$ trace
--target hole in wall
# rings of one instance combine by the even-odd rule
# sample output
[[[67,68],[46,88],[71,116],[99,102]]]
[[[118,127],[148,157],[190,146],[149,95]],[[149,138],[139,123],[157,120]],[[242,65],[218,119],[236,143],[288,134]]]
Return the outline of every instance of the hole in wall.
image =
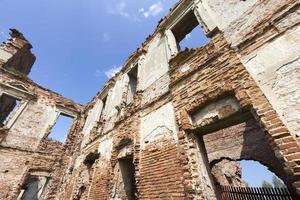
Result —
[[[18,199],[25,200],[38,200],[42,194],[47,183],[48,183],[49,179],[48,177],[42,177],[31,175],[29,175],[26,180],[22,187],[20,194]]]
[[[180,50],[182,50],[188,48],[188,49],[197,48],[201,47],[205,45],[209,42],[209,40],[206,36],[202,29],[197,27],[193,30],[193,31],[186,35],[184,39],[180,41],[179,46]]]
[[[92,152],[90,153],[89,153],[86,157],[84,161],[84,164],[89,168],[93,167],[92,166],[96,161],[99,157],[100,155],[101,154],[96,152]]]
[[[54,126],[52,127],[51,132],[47,138],[53,140],[63,143],[65,142],[70,128],[72,124],[73,120],[73,118],[69,116],[62,114],[61,113],[56,121]]]
[[[216,196],[228,194],[227,188],[233,195],[239,195],[234,191],[239,189],[237,188],[244,188],[248,191],[253,190],[248,187],[256,187],[262,190],[267,187],[278,188],[284,188],[281,190],[289,191],[291,196],[295,196],[294,189],[292,185],[292,178],[285,173],[284,169],[284,165],[281,160],[277,158],[274,151],[265,136],[264,131],[259,125],[255,119],[251,118],[247,118],[245,122],[236,121],[236,124],[231,123],[226,126],[219,126],[219,122],[215,122],[214,125],[219,128],[213,130],[213,132],[202,132],[200,129],[197,135],[200,151],[205,157],[204,161],[210,166],[207,170],[208,174],[212,175],[211,183],[215,186],[215,192]]]
[[[193,11],[191,10],[174,26],[171,30],[176,40],[178,49],[179,51],[184,49],[187,48],[191,49],[192,48],[198,48],[203,46],[209,42],[209,39],[204,32],[199,23]]]
[[[119,164],[121,172],[124,185],[124,187],[126,194],[128,200],[135,200],[137,199],[136,195],[137,191],[135,177],[135,167],[133,163],[133,158],[132,156],[128,156],[128,157],[118,159]]]
[[[127,96],[127,103],[129,103],[133,102],[134,98],[134,95],[135,97],[137,91],[138,75],[138,65],[136,64],[128,73],[129,78],[129,82]]]
[[[20,104],[20,100],[14,97],[10,96],[6,94],[2,94],[0,98],[0,127],[4,127],[12,116],[16,111],[18,108]]]
[[[99,118],[100,120],[103,119],[105,112],[104,114],[105,110],[105,109],[107,102],[108,95],[107,95],[103,98],[102,99],[102,104],[103,104],[100,116]]]

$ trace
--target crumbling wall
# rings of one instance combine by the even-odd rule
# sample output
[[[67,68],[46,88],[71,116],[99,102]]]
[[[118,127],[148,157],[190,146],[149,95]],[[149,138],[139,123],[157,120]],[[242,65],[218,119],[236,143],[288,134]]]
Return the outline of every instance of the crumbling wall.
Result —
[[[139,78],[140,78],[138,90],[144,90],[157,80],[166,73],[167,73],[168,69],[168,64],[166,48],[166,39],[162,35],[158,34],[151,38],[151,42],[149,43],[147,48],[147,52],[143,57],[142,64],[143,64],[139,73]]]
[[[173,198],[182,198],[184,195],[184,190],[180,177],[182,173],[180,167],[180,163],[178,159],[177,140],[176,131],[177,133],[177,127],[172,103],[169,102],[144,116],[141,118],[140,135],[140,148],[139,174],[138,178],[140,187],[139,186],[140,198],[144,199]],[[155,179],[156,184],[152,184]],[[150,191],[149,188],[153,188]]]
[[[7,124],[10,125],[8,133],[6,137],[2,142],[1,145],[7,147],[13,147],[23,149],[31,150],[35,150],[39,144],[40,140],[47,137],[51,130],[50,129],[54,124],[58,113],[65,109],[60,109],[61,104],[65,104],[65,107],[69,107],[70,112],[76,114],[80,108],[80,107],[68,100],[61,100],[59,96],[55,95],[43,90],[21,78],[17,78],[11,75],[4,75],[5,71],[2,71],[1,82],[0,89],[1,87],[1,93],[22,98],[21,100],[22,104],[18,110],[21,110],[18,114],[17,120],[12,118],[11,120],[16,120],[11,124]],[[22,86],[22,88],[17,88],[18,86]],[[73,104],[72,106],[68,105],[69,103]]]
[[[1,47],[1,51],[0,58],[1,62],[0,69],[0,97],[6,96],[11,97],[13,104],[3,103],[0,108],[9,112],[1,112],[2,117],[6,117],[11,112],[1,127],[0,154],[1,158],[0,171],[0,199],[10,199],[25,198],[54,199],[62,182],[62,178],[72,154],[70,154],[78,144],[79,136],[74,136],[75,132],[79,128],[82,106],[34,83],[26,77],[30,70],[35,59],[34,55],[30,52],[31,46],[21,33],[13,29],[11,34],[12,38]],[[57,115],[61,112],[74,116],[74,120],[67,140],[65,144],[55,141],[47,139],[53,125],[54,125]],[[15,99],[20,101],[19,105],[15,106]],[[36,187],[38,187],[38,193],[34,194]],[[36,181],[31,183],[34,178]]]
[[[299,106],[300,98],[299,79],[300,75],[299,71],[300,43],[300,27],[299,24],[284,34],[265,44],[259,48],[248,54],[243,57],[242,60],[248,70],[258,83],[272,104],[289,128],[292,134],[299,136],[300,126],[299,118],[300,114]]]
[[[258,161],[263,164],[267,166],[272,171],[284,180],[287,185],[291,188],[291,181],[289,176],[284,173],[284,167],[280,164],[280,160],[276,157],[264,134],[264,133],[255,121],[251,119],[243,123],[226,128],[222,129],[222,130],[207,134],[203,138],[211,168],[214,168],[216,165],[225,160],[233,161],[246,160],[253,160]],[[216,179],[221,179],[216,174],[212,172]],[[219,184],[223,184],[220,181]],[[240,186],[238,184],[234,186]]]
[[[193,154],[196,147],[205,154],[205,146],[200,142],[195,140],[191,137],[191,133],[203,135],[215,131],[219,130],[223,131],[226,127],[233,125],[241,120],[245,120],[244,116],[238,117],[237,113],[243,114],[247,110],[252,112],[254,116],[264,128],[264,132],[261,132],[263,137],[267,137],[267,141],[271,147],[271,151],[275,153],[276,159],[281,162],[277,165],[276,163],[271,164],[270,169],[280,165],[284,170],[284,177],[294,180],[288,180],[290,188],[295,191],[298,180],[295,176],[297,169],[292,167],[288,169],[289,164],[283,158],[288,159],[292,158],[296,160],[293,148],[298,149],[299,147],[296,138],[290,135],[277,114],[245,68],[240,62],[234,50],[230,51],[230,46],[225,44],[221,37],[215,36],[213,45],[209,44],[200,50],[180,53],[178,57],[171,60],[171,68],[170,72],[174,107],[180,130],[178,134],[179,140],[182,149],[188,149],[188,151],[183,151],[182,159],[188,169],[190,174],[186,181],[186,186],[191,185],[195,189],[188,194],[193,198],[199,198],[209,190],[202,191],[202,188],[209,184],[209,177],[205,175],[205,169],[210,174],[210,169],[206,169],[202,164],[196,164],[197,162],[206,163],[202,155],[198,162]],[[222,107],[217,104],[228,95],[233,95],[238,101],[238,107],[231,103],[231,106],[224,101]],[[224,147],[220,153],[224,155],[229,155],[233,152],[225,152],[231,148]],[[199,110],[205,112],[197,116],[195,121],[194,114]],[[290,148],[290,153],[288,151],[282,151],[282,148]],[[230,143],[234,143],[237,139],[231,139]],[[189,162],[184,162],[186,158],[187,160],[194,159]],[[232,131],[233,133],[238,135],[238,131]],[[225,142],[224,137],[220,141]],[[193,145],[196,141],[199,145]],[[182,71],[182,66],[186,69]],[[196,181],[200,177],[200,181]],[[278,173],[283,170],[278,170]],[[291,172],[294,173],[291,177]]]
[[[99,163],[95,169],[89,195],[90,199],[124,198],[126,190],[118,160],[124,144],[131,140],[132,153],[136,179],[137,192],[139,199],[178,198],[216,199],[215,184],[233,184],[237,186],[244,186],[241,176],[241,170],[236,161],[243,159],[252,159],[260,161],[285,180],[292,192],[297,191],[299,181],[296,176],[298,167],[296,163],[298,156],[296,152],[299,146],[295,137],[291,135],[293,125],[286,127],[284,123],[288,119],[281,116],[277,106],[272,103],[271,96],[261,86],[258,80],[244,60],[249,57],[249,62],[256,59],[252,54],[272,42],[271,38],[287,37],[275,31],[268,23],[268,19],[281,21],[277,26],[292,33],[298,17],[295,1],[284,2],[264,0],[266,1],[206,1],[181,1],[173,8],[168,16],[160,22],[157,29],[136,52],[131,55],[120,72],[108,82],[102,91],[97,94],[96,98],[105,96],[108,92],[108,106],[104,109],[107,117],[97,122],[97,127],[92,130],[93,136],[87,146],[82,146],[82,152],[89,152],[95,146],[100,146],[99,152],[107,148],[103,154],[108,156],[104,159],[100,157]],[[174,31],[185,14],[193,13],[211,41],[203,47],[192,50],[179,50]],[[138,77],[137,92],[129,105],[126,98],[129,86],[128,71],[138,64]],[[290,80],[294,87],[297,83],[297,75],[292,75],[280,70],[274,75],[286,78],[275,82],[280,86]],[[87,107],[86,114],[96,106],[95,99]],[[287,95],[283,105],[291,105],[287,101],[297,101]],[[297,60],[287,69],[297,71]],[[285,40],[281,43],[290,47],[300,42],[294,40],[290,46]],[[182,34],[192,27],[182,27]],[[294,116],[289,116],[295,123],[298,118]],[[201,139],[199,132],[205,137]],[[73,177],[71,182],[76,185]],[[254,71],[258,68],[253,66]]]
[[[83,128],[82,133],[83,131],[83,138],[81,146],[83,147],[85,145],[89,142],[90,134],[90,133],[95,126],[97,125],[97,121],[101,120],[100,119],[100,117],[103,111],[103,104],[102,100],[98,99],[97,100],[95,104],[88,112],[84,127]]]
[[[80,113],[81,106],[43,89],[29,82],[25,79],[22,80],[6,71],[2,71],[1,82],[2,88],[1,93],[5,93],[11,95],[15,95],[10,93],[11,89],[15,93],[19,93],[25,96],[29,95],[30,99],[24,97],[21,101],[27,102],[22,104],[8,121],[7,125],[2,128],[7,130],[0,144],[0,149],[2,158],[1,171],[1,179],[0,188],[3,199],[14,199],[19,193],[22,182],[26,181],[26,177],[32,170],[37,171],[48,172],[50,180],[46,187],[44,192],[48,194],[47,196],[40,196],[46,199],[54,198],[57,189],[61,183],[62,174],[64,174],[65,167],[68,165],[68,157],[73,156],[69,153],[64,153],[71,149],[76,141],[77,136],[71,140],[71,133],[75,134],[75,130],[78,128],[76,120],[80,117],[76,118],[70,130],[69,137],[65,144],[54,141],[48,140],[47,135],[51,132],[51,127],[55,122],[58,110],[62,110],[62,107],[67,110],[71,107],[70,111],[76,115]],[[16,90],[12,87],[11,82],[24,85],[27,91]]]
[[[242,168],[239,162],[235,161],[231,161],[226,159],[224,159],[219,162],[215,164],[214,165],[211,169],[211,172],[214,178],[214,180],[218,185],[240,187],[247,187],[246,183],[242,178]]]
[[[18,71],[24,74],[29,74],[33,64],[35,61],[35,56],[30,51],[32,47],[31,45],[21,33],[15,29],[11,29],[10,36],[12,37],[2,45],[0,47],[0,66],[7,69],[14,70]]]
[[[235,162],[244,159],[257,160],[268,167],[285,181],[291,192],[300,194],[299,166],[299,140],[296,136],[298,130],[299,90],[298,92],[299,78],[299,3],[295,0],[282,1],[276,0],[224,1],[216,0],[208,1],[204,0],[196,1],[183,0],[178,2],[158,25],[157,30],[129,57],[121,71],[105,84],[103,88],[82,111],[81,106],[35,84],[22,76],[12,73],[2,67],[1,71],[4,75],[0,84],[0,95],[4,91],[25,100],[21,104],[21,110],[9,120],[7,128],[0,128],[1,139],[0,156],[7,165],[0,165],[0,194],[5,198],[15,197],[22,190],[21,186],[29,175],[39,174],[50,178],[41,199],[124,199],[128,198],[149,199],[217,199],[216,184],[243,186],[240,168]],[[76,117],[65,144],[45,140],[60,110]],[[178,43],[198,22],[211,41],[202,48],[181,50]],[[137,73],[136,91],[131,91],[130,72],[136,66]],[[0,52],[3,62],[15,57],[5,51],[5,46]],[[129,176],[135,189],[131,190],[123,176]],[[127,158],[131,167],[122,167],[121,160]],[[13,156],[21,159],[12,160]],[[25,39],[19,34],[23,43]],[[92,156],[94,161],[89,165]]]
[[[111,178],[111,173],[110,175],[111,170],[110,168],[111,166],[110,161],[112,154],[113,143],[113,139],[111,135],[107,135],[107,136],[101,139],[99,144],[98,151],[100,154],[99,163],[95,171],[91,188],[90,193],[89,195],[91,199],[101,198],[102,199],[107,199],[109,196],[109,182]]]
[[[212,16],[212,20],[216,23],[219,29],[222,30],[226,29],[230,24],[239,19],[240,19],[243,14],[247,11],[254,8],[259,1],[260,0],[249,0],[245,1],[237,0],[230,0],[226,1],[220,0],[202,0],[197,4],[201,4],[197,6],[203,6],[208,12]]]

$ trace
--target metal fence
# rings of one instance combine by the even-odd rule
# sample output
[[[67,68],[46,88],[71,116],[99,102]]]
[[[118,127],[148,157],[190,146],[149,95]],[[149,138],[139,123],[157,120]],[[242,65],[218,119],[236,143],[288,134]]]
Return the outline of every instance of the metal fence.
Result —
[[[285,188],[272,188],[252,187],[240,187],[222,186],[218,186],[219,192],[220,192],[220,196],[222,200],[297,200],[297,198],[292,196],[289,191]]]

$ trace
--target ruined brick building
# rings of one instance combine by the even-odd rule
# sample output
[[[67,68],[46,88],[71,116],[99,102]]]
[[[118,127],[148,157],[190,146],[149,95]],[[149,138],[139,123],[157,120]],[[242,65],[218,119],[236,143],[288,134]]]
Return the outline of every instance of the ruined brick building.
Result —
[[[30,51],[31,45],[19,31],[12,30],[11,39],[0,47],[0,200],[26,199],[58,199],[67,200],[92,199],[218,199],[217,185],[241,185],[238,160],[255,160],[266,166],[284,181],[291,193],[300,196],[300,2],[296,0],[181,0],[172,8],[167,16],[160,21],[154,33],[128,58],[120,72],[107,82],[94,98],[85,107],[43,87],[26,78],[36,57]],[[201,27],[210,41],[205,45],[195,49],[180,49],[180,41],[195,28]],[[64,143],[60,143],[48,137],[57,119],[62,115],[70,117],[74,120]]]

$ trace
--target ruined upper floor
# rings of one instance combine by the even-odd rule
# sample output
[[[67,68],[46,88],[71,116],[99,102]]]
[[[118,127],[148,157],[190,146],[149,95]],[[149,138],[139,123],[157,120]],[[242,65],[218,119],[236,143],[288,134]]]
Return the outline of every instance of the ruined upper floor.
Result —
[[[296,28],[288,34],[297,41],[299,16],[292,11],[298,8],[298,2],[293,0],[283,3],[279,1],[261,1],[257,0],[245,1],[234,0],[230,1],[182,0],[175,5],[167,16],[160,21],[154,33],[148,37],[144,43],[128,58],[120,72],[107,82],[94,99],[85,107],[85,113],[89,113],[89,119],[83,131],[85,144],[89,139],[91,130],[100,119],[103,133],[108,132],[113,129],[115,123],[123,119],[135,110],[146,107],[170,91],[172,84],[191,73],[197,66],[187,64],[196,60],[202,59],[204,65],[211,59],[218,59],[220,52],[229,47],[234,50],[244,63],[257,82],[262,83],[261,87],[266,92],[269,99],[280,114],[284,116],[284,109],[278,100],[270,84],[264,82],[271,73],[272,84],[276,83],[276,75],[273,70],[281,66],[271,63],[267,63],[263,73],[256,69],[255,63],[264,63],[265,58],[257,57],[258,60],[251,60],[263,46],[285,32],[292,27]],[[208,43],[195,49],[182,49],[180,42],[195,29],[201,29]],[[299,46],[295,43],[291,43],[292,49],[291,53],[293,58],[297,58]],[[171,72],[176,71],[180,73],[180,77],[173,77]],[[290,58],[281,58],[287,62]],[[283,39],[278,39],[277,46]],[[252,45],[255,40],[260,41]]]
[[[225,158],[229,160],[254,159],[266,164],[284,179],[291,191],[299,191],[299,104],[299,57],[300,31],[299,2],[295,0],[282,1],[278,0],[229,0],[185,0],[177,3],[166,17],[160,21],[155,31],[128,59],[119,73],[110,79],[86,107],[80,105],[34,83],[19,72],[30,71],[27,64],[16,64],[16,70],[6,67],[1,68],[0,99],[1,120],[0,155],[5,164],[0,166],[1,183],[2,197],[23,196],[31,176],[42,178],[40,183],[45,188],[41,198],[46,199],[114,198],[124,193],[120,171],[122,162],[129,157],[136,178],[135,183],[141,198],[155,198],[162,194],[164,197],[214,198],[214,184],[207,166],[212,165]],[[200,28],[209,42],[204,46],[193,49],[181,49],[180,42],[195,28]],[[50,136],[60,116],[71,117],[73,122],[63,143],[52,140]],[[26,47],[23,53],[32,59],[28,42],[18,33],[10,42],[18,41]],[[18,50],[6,58],[6,62],[19,61],[21,56],[14,56]],[[197,142],[201,135],[209,144],[205,147]],[[8,43],[3,49],[19,47]]]

